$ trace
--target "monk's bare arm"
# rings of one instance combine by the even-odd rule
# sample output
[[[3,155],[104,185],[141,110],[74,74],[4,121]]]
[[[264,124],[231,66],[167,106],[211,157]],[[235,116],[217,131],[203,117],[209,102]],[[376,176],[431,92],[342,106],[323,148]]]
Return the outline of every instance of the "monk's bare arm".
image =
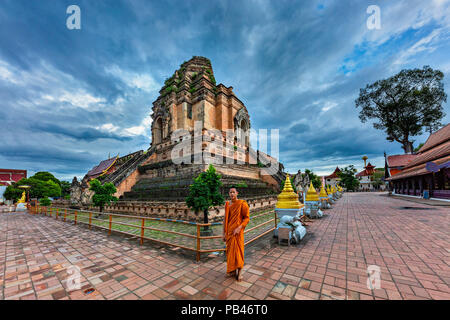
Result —
[[[228,210],[228,202],[226,202],[225,205],[225,213],[223,223],[223,241],[226,241],[226,227],[228,211],[227,208]]]
[[[245,228],[249,221],[249,207],[246,201],[245,200],[242,206],[242,218],[243,218],[241,226],[243,227],[241,228]]]
[[[235,235],[239,234],[241,230],[245,228],[249,221],[249,207],[246,201],[245,201],[242,203],[241,210],[242,223],[233,231],[234,235]]]

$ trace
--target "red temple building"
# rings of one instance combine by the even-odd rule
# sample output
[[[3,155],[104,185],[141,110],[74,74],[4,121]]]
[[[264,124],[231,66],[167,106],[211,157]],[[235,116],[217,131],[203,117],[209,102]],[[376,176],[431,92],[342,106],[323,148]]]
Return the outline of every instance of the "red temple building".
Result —
[[[327,185],[335,186],[340,180],[339,176],[337,175],[342,171],[338,168],[340,167],[336,167],[335,171],[330,175],[324,177],[325,180]]]
[[[450,124],[448,124],[428,137],[426,142],[420,149],[414,159],[407,164],[400,173],[391,176],[386,180],[390,181],[394,190],[394,193],[415,196],[422,196],[450,200]]]
[[[27,178],[27,172],[26,170],[6,169],[0,169],[0,186],[8,186],[15,182],[19,181],[23,178]]]
[[[371,178],[375,171],[375,166],[373,166],[370,162],[363,168],[365,169],[355,175],[358,180],[359,180],[360,184],[360,189],[369,189],[369,190],[373,189],[373,186]]]

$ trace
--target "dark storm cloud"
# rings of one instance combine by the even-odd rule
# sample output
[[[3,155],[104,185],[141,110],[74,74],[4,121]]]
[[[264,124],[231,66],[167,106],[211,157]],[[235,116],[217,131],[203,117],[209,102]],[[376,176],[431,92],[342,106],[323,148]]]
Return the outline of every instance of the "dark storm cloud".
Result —
[[[361,124],[354,103],[360,88],[378,79],[386,78],[404,68],[419,67],[427,64],[446,72],[445,87],[448,93],[450,66],[446,52],[450,51],[449,36],[449,4],[437,1],[380,1],[383,28],[369,32],[366,26],[366,8],[372,1],[269,1],[257,0],[241,1],[76,1],[81,8],[82,30],[67,30],[66,25],[66,9],[73,1],[44,1],[4,0],[0,7],[0,118],[2,129],[0,165],[54,171],[63,176],[81,175],[110,154],[122,154],[148,148],[150,141],[150,120],[151,104],[157,97],[164,80],[184,61],[195,55],[204,55],[212,61],[216,80],[234,88],[234,92],[247,105],[253,128],[280,128],[280,159],[288,170],[293,171],[307,166],[317,171],[327,171],[339,164],[357,164],[363,154],[378,160],[383,153],[402,153],[399,144],[386,142],[384,132],[373,129],[371,123]],[[49,148],[49,155],[43,155],[37,146]],[[416,138],[418,144],[426,139],[424,135]]]
[[[30,129],[34,131],[39,131],[66,136],[77,140],[94,141],[100,139],[110,139],[122,141],[127,141],[131,140],[131,137],[125,136],[121,136],[111,133],[101,131],[93,128],[85,127],[78,127],[76,128],[68,126],[65,127],[50,123],[40,122],[41,123],[32,124]]]
[[[27,145],[19,146],[10,145],[6,146],[0,145],[0,155],[14,161],[32,162],[39,165],[30,169],[37,169],[41,165],[47,163],[56,163],[72,170],[80,169],[92,163],[93,155],[87,152],[76,152],[68,150],[60,149],[50,146],[48,148],[44,149],[39,146]]]

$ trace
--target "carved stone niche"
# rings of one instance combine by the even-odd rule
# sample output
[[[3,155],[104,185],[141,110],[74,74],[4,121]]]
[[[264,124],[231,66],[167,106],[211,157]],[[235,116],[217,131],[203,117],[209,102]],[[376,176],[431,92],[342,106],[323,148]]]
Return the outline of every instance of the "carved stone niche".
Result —
[[[159,144],[164,140],[169,137],[170,133],[169,130],[170,120],[171,122],[169,111],[168,113],[168,108],[163,105],[154,105],[155,112],[151,116],[153,120],[152,125],[152,145],[155,146]]]
[[[247,108],[241,108],[236,114],[234,118],[234,130],[235,136],[238,142],[247,147],[251,146],[250,145],[250,121],[248,113],[246,109]]]

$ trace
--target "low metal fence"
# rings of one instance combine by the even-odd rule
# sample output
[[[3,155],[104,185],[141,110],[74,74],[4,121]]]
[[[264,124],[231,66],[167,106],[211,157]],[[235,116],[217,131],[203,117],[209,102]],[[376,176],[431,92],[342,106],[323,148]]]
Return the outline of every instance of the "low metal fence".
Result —
[[[81,224],[87,225],[89,229],[96,227],[107,231],[109,236],[114,232],[138,238],[141,245],[147,240],[195,252],[197,261],[200,261],[202,253],[222,252],[226,249],[222,237],[223,222],[215,222],[206,224],[173,219],[125,215],[121,214],[106,213],[55,207],[48,207],[36,206],[31,208],[30,213],[53,217],[57,220],[61,220],[65,222],[72,222],[76,225]],[[245,245],[249,244],[263,236],[273,231],[277,226],[277,216],[273,208],[266,211],[250,214],[250,220],[244,232]],[[206,227],[213,230],[211,236],[202,235],[202,230]]]

